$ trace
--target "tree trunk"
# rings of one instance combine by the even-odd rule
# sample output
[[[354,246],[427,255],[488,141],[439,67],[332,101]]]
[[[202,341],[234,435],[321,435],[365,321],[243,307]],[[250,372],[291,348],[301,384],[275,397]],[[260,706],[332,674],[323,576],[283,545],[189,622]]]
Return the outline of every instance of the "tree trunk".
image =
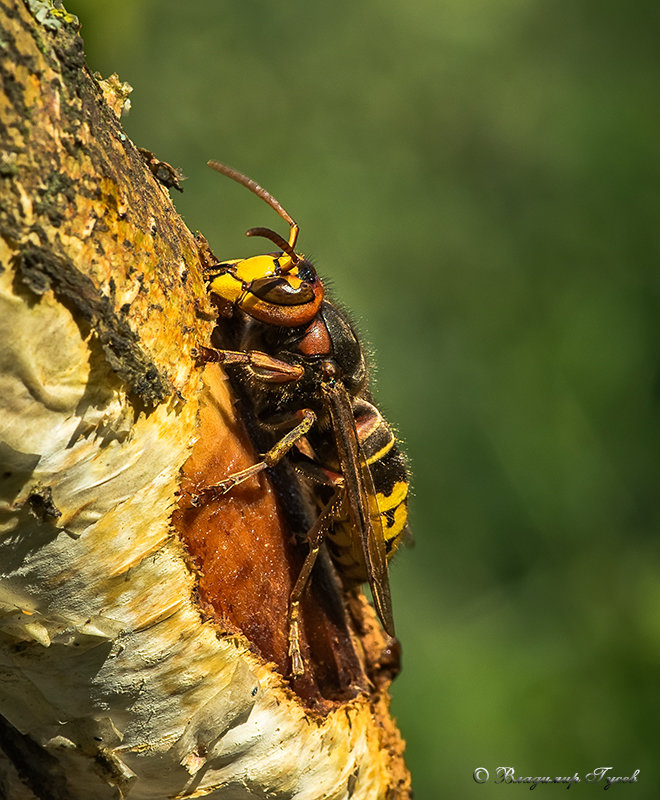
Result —
[[[305,550],[294,539],[277,492],[265,477],[246,484],[237,492],[194,509],[186,502],[187,490],[212,483],[255,459],[252,444],[235,412],[238,402],[217,366],[198,369],[190,351],[209,342],[216,320],[201,277],[204,260],[212,257],[202,238],[193,237],[176,213],[167,189],[176,176],[152,154],[139,151],[122,131],[119,119],[129,89],[115,77],[98,83],[86,66],[76,20],[57,4],[36,0],[0,0],[1,38],[0,291],[0,795],[8,800],[195,797],[212,798],[408,798],[410,781],[402,759],[403,742],[388,714],[391,646],[361,594],[346,598],[329,563],[321,564],[303,608],[305,675],[289,678],[286,613],[288,594]]]

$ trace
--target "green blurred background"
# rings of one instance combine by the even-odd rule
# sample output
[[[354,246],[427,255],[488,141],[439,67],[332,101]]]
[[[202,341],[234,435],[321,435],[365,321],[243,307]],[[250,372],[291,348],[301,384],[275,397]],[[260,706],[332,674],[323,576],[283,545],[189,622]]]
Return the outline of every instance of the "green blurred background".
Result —
[[[189,179],[175,202],[191,228],[202,230],[222,258],[258,252],[265,244],[243,238],[245,228],[261,224],[287,230],[261,202],[204,166],[208,158],[221,159],[248,173],[272,191],[302,226],[301,243],[354,316],[378,357],[377,398],[405,442],[414,474],[413,549],[401,553],[391,569],[397,630],[404,646],[404,670],[393,686],[393,707],[408,745],[416,798],[485,798],[494,790],[471,779],[475,767],[514,766],[518,775],[570,775],[609,765],[618,776],[642,769],[637,786],[612,788],[618,797],[659,798],[660,549],[658,539],[660,352],[659,196],[658,2],[457,0],[290,2],[191,0],[66,0],[67,9],[80,16],[90,67],[106,75],[115,71],[135,88],[125,126],[133,141],[182,169]],[[597,787],[580,785],[571,794],[593,793]],[[560,787],[539,787],[537,791],[559,796]]]

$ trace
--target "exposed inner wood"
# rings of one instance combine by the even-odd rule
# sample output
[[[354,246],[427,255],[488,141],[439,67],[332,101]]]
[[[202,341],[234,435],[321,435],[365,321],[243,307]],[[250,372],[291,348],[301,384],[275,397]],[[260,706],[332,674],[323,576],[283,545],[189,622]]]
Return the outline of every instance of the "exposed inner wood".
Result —
[[[293,535],[279,498],[265,473],[251,478],[217,499],[203,501],[199,508],[191,507],[190,495],[256,462],[258,457],[243,426],[236,420],[229,384],[216,364],[205,367],[206,392],[200,415],[199,437],[184,468],[180,509],[174,516],[174,524],[185,542],[199,571],[199,597],[204,609],[226,631],[243,633],[264,658],[275,663],[282,675],[289,677],[288,632],[289,597],[306,553],[306,544]],[[340,588],[322,561],[315,570],[302,603],[301,647],[305,664],[305,674],[291,680],[291,686],[309,707],[324,710],[369,688],[369,680],[356,650],[355,637],[350,632],[350,617],[342,601]]]

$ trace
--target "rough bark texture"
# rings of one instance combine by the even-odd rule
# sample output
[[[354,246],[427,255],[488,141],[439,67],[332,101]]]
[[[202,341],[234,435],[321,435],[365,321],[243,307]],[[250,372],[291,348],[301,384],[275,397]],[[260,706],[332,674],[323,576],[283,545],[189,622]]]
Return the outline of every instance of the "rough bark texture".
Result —
[[[169,174],[151,154],[137,151],[118,122],[127,89],[116,78],[98,83],[86,68],[76,20],[59,7],[39,0],[0,0],[2,51],[0,73],[0,796],[9,800],[167,797],[392,798],[409,796],[409,779],[401,758],[402,743],[388,713],[389,649],[370,608],[359,594],[350,599],[350,614],[328,566],[327,582],[317,579],[304,607],[306,675],[292,683],[287,677],[286,599],[302,556],[276,493],[265,479],[246,485],[232,497],[195,510],[177,504],[177,490],[221,478],[255,456],[235,413],[232,395],[218,368],[197,369],[190,350],[209,342],[215,323],[201,276],[202,249],[177,216],[165,187]]]

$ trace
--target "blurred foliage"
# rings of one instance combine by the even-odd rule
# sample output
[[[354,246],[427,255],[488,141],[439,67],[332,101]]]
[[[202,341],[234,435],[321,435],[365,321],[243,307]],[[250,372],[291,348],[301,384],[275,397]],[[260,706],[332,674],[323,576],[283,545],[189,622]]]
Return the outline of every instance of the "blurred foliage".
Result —
[[[264,246],[242,238],[247,226],[279,224],[264,204],[203,166],[209,157],[223,160],[250,174],[273,192],[301,224],[302,240],[374,346],[378,361],[377,396],[408,445],[416,493],[412,514],[416,547],[399,555],[392,571],[397,625],[406,665],[394,688],[394,709],[406,739],[417,798],[485,797],[489,790],[472,782],[474,768],[511,765],[522,775],[571,775],[610,765],[619,776],[641,769],[638,786],[613,789],[640,798],[657,797],[660,639],[659,450],[660,331],[658,90],[658,3],[581,0],[529,3],[522,0],[390,0],[332,3],[194,0],[67,0],[67,8],[80,16],[90,67],[106,75],[115,71],[135,88],[126,127],[135,142],[183,169],[189,180],[175,201],[191,227],[204,231],[220,256],[246,255]]]

